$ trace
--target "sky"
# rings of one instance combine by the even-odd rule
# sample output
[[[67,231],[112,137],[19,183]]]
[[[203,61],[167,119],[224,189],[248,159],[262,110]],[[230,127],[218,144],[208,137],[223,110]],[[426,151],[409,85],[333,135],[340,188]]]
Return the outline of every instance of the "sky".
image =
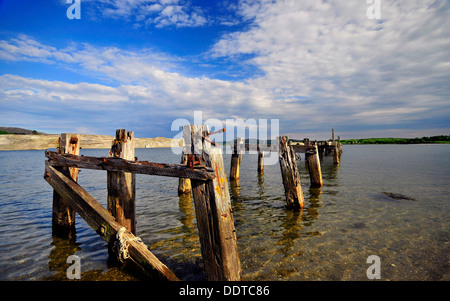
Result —
[[[332,127],[342,139],[376,137],[417,137],[450,134],[450,1],[446,0],[322,0],[198,0],[0,0],[0,126],[21,127],[55,134],[63,132],[112,135],[120,128],[134,131],[136,137],[173,137],[181,131],[173,123],[180,119],[194,123],[194,111],[201,112],[202,120],[213,119],[223,122],[227,120],[254,120],[259,124],[278,120],[280,134],[295,138],[330,139]],[[71,18],[78,12],[80,18]]]

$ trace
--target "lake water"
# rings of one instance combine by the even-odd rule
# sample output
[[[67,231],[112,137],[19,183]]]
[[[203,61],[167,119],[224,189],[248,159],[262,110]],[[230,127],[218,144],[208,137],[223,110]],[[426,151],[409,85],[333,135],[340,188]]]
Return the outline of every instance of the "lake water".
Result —
[[[321,159],[324,186],[320,189],[309,189],[309,178],[303,159],[298,162],[305,200],[305,208],[299,212],[286,209],[279,164],[265,167],[264,176],[257,176],[257,155],[243,155],[240,181],[230,186],[243,280],[367,280],[366,272],[371,264],[366,262],[369,255],[380,256],[381,280],[450,280],[449,255],[450,222],[450,145],[344,145],[340,165],[335,167],[331,156]],[[52,234],[51,218],[53,190],[44,179],[44,151],[0,151],[0,280],[66,280],[67,256],[76,255],[81,259],[81,277],[85,280],[137,280],[135,276],[117,267],[108,260],[107,244],[77,215],[76,234],[70,238],[63,238]],[[156,255],[183,280],[204,280],[194,206],[191,197],[177,197],[178,179],[137,174],[137,234]],[[79,184],[106,207],[106,172],[82,169],[79,176]],[[136,149],[136,156],[141,160],[165,163],[179,163],[180,156],[172,153],[170,149]],[[415,200],[397,200],[389,198],[383,192],[401,193]],[[82,155],[107,156],[108,150],[81,150]],[[224,155],[225,168],[228,175],[231,155]]]

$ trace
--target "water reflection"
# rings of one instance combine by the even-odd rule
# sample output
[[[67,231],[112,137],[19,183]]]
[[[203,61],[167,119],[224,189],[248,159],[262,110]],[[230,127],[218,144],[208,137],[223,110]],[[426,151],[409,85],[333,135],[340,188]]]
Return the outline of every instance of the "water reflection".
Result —
[[[180,229],[181,229],[182,241],[189,246],[197,241],[196,233],[195,210],[193,203],[193,199],[191,193],[185,194],[179,196],[179,208],[182,215],[178,218],[182,225]]]
[[[322,175],[324,179],[328,179],[330,182],[328,185],[331,183],[333,186],[337,185],[337,182],[339,174],[339,165],[333,163],[333,159],[329,157],[324,157],[320,160]]]
[[[52,275],[43,277],[42,280],[53,281],[60,281],[69,280],[67,276],[67,270],[72,263],[67,263],[67,258],[72,255],[76,255],[80,257],[81,267],[81,276],[80,280],[91,281],[102,281],[121,280],[126,281],[139,280],[142,275],[139,274],[134,270],[119,266],[113,257],[108,257],[106,267],[108,269],[100,269],[91,267],[93,263],[89,260],[96,261],[85,254],[87,250],[83,250],[83,244],[77,241],[77,231],[75,226],[68,230],[62,230],[57,228],[52,230],[52,240],[51,245],[54,246],[48,257],[49,259],[48,265],[49,271],[54,272]],[[89,248],[86,244],[84,247]],[[99,236],[98,240],[102,240]]]
[[[323,206],[322,205],[320,200],[322,195],[322,189],[320,188],[310,188],[309,191],[309,197],[308,201],[309,205],[305,209],[305,214],[303,218],[303,223],[307,226],[311,226],[313,222],[313,220],[317,220],[319,216],[319,208]]]
[[[258,176],[257,174],[258,180],[258,185],[259,189],[258,193],[260,197],[264,197],[266,193],[266,189],[264,183],[264,172],[258,172]]]
[[[231,192],[231,196],[232,200],[239,200],[241,195],[241,191],[240,180],[238,179],[234,179],[229,181]]]
[[[313,225],[314,221],[319,218],[319,208],[322,207],[320,200],[322,193],[321,188],[310,188],[309,190],[310,196],[306,203],[305,209],[297,210],[285,210],[283,214],[279,218],[281,222],[280,225],[283,229],[280,239],[279,238],[276,244],[283,247],[277,251],[287,256],[291,255],[291,251],[297,239],[303,236],[319,236],[322,234],[318,231],[305,231]]]
[[[77,228],[73,227],[66,231],[59,229],[53,229],[52,234],[52,240],[51,245],[55,247],[50,251],[49,257],[49,270],[56,273],[48,277],[45,277],[44,280],[62,280],[67,279],[66,272],[69,266],[66,262],[67,258],[71,255],[75,255],[76,252],[80,250],[80,245],[82,244],[76,242],[76,229]]]
[[[292,249],[294,245],[295,240],[302,236],[301,231],[304,228],[301,222],[301,218],[303,214],[303,209],[301,210],[285,210],[285,214],[280,216],[280,221],[281,221],[280,225],[283,229],[281,233],[281,236],[274,245],[281,246],[281,248],[276,252],[283,254],[285,257],[290,255]]]

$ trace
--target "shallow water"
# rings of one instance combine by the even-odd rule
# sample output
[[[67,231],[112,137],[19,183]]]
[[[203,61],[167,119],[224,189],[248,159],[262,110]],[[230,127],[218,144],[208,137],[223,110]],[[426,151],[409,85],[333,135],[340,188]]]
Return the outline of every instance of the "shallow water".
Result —
[[[257,176],[257,155],[243,155],[240,181],[230,185],[243,276],[243,280],[367,280],[366,271],[370,264],[366,263],[368,255],[378,255],[381,260],[381,280],[450,280],[449,271],[450,145],[344,145],[340,165],[335,167],[331,157],[324,157],[321,161],[324,185],[321,189],[310,189],[308,173],[303,160],[298,162],[305,200],[305,208],[299,212],[285,209],[284,194],[279,165],[266,166],[262,176]],[[66,280],[67,256],[76,255],[81,258],[81,275],[83,280],[138,280],[136,276],[120,269],[108,260],[107,244],[77,215],[76,233],[71,237],[62,238],[52,234],[51,220],[52,200],[52,189],[43,178],[44,168],[44,151],[1,151],[0,159],[0,280]],[[194,208],[191,197],[177,197],[178,179],[137,174],[137,234],[163,262],[183,280],[204,280]],[[81,170],[79,184],[106,207],[106,171]],[[179,163],[179,155],[175,155],[168,149],[136,149],[136,155],[141,160],[165,163]],[[415,200],[394,200],[382,192],[401,193]],[[81,150],[82,155],[107,156],[107,150]],[[224,155],[225,170],[229,173],[230,155]]]

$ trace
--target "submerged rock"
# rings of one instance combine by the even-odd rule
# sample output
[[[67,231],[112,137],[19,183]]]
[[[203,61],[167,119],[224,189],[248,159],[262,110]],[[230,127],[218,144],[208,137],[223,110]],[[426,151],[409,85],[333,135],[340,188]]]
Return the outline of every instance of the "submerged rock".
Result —
[[[389,192],[384,192],[382,193],[389,197],[395,200],[404,200],[417,201],[417,200],[413,198],[402,194]]]
[[[361,222],[357,222],[353,224],[352,223],[351,227],[357,229],[361,229],[366,227],[365,223]]]

